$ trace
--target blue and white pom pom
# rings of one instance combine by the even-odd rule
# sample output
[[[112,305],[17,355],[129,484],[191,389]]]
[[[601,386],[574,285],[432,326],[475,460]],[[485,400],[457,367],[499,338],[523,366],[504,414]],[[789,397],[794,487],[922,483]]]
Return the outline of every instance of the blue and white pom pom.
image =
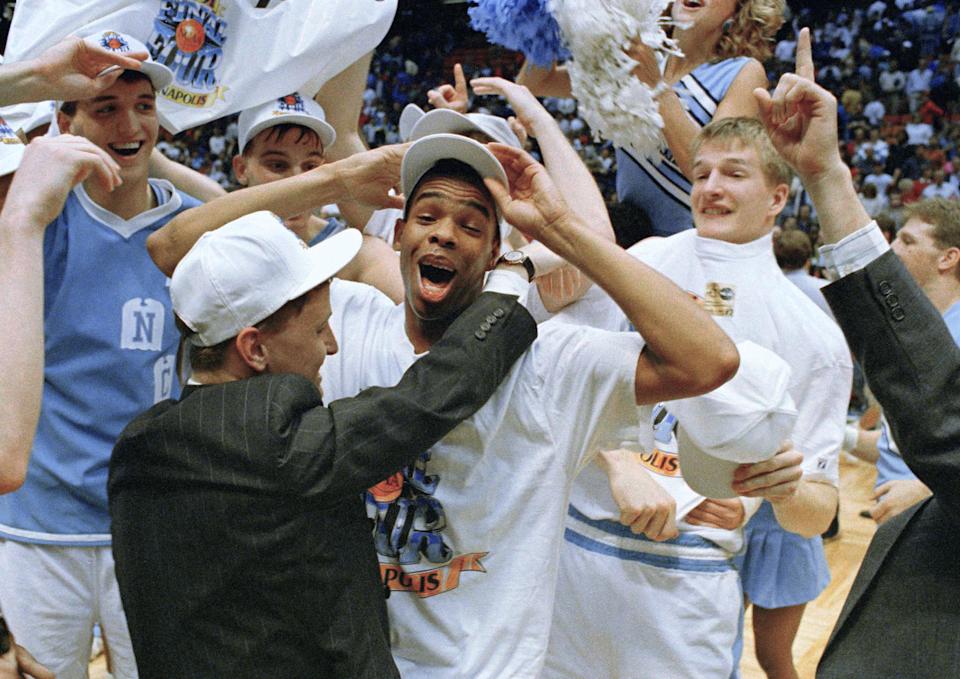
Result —
[[[680,53],[676,43],[667,36],[663,27],[668,24],[661,16],[672,0],[549,0],[549,8],[556,19],[571,55],[567,65],[573,93],[578,102],[579,114],[593,131],[595,138],[607,139],[639,156],[656,158],[665,141],[662,134],[663,122],[656,97],[663,91],[643,83],[631,73],[637,63],[626,52],[632,42],[639,39],[664,58],[667,53]]]
[[[570,54],[565,45],[557,22],[547,7],[548,0],[470,0],[473,5],[468,11],[474,29],[485,33],[490,42],[521,52],[536,66],[549,67],[553,62],[568,59]]]

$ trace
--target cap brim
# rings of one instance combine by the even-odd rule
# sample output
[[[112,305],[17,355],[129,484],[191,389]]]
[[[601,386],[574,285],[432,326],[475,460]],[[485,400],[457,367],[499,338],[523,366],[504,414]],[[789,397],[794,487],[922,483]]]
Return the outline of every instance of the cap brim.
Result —
[[[499,181],[505,186],[509,186],[506,174],[496,157],[481,143],[460,135],[445,133],[422,138],[413,143],[404,155],[401,170],[401,180],[403,193],[408,198],[420,179],[427,172],[439,161],[447,159],[454,159],[469,165],[483,178],[492,178]]]
[[[156,62],[149,61],[141,63],[140,71],[149,78],[156,92],[159,92],[169,85],[173,79],[173,73],[169,68]]]
[[[358,229],[349,228],[310,247],[306,254],[312,261],[309,274],[305,280],[293,289],[289,296],[289,300],[295,299],[332,278],[355,257],[361,248],[363,237]]]
[[[22,144],[12,144],[0,143],[0,176],[4,176],[17,170],[23,157],[26,147]]]
[[[677,428],[678,454],[682,477],[690,488],[704,497],[720,499],[738,497],[732,488],[733,475],[740,463],[720,459],[706,454],[692,442],[680,423]]]
[[[401,113],[398,126],[400,135],[403,141],[409,141],[416,125],[426,114],[424,110],[415,104],[408,104]]]
[[[256,124],[248,131],[244,140],[244,147],[252,141],[257,134],[268,128],[283,124],[290,124],[303,126],[316,132],[325,151],[331,147],[337,138],[334,128],[328,123],[316,117],[299,113],[284,113],[271,117]]]

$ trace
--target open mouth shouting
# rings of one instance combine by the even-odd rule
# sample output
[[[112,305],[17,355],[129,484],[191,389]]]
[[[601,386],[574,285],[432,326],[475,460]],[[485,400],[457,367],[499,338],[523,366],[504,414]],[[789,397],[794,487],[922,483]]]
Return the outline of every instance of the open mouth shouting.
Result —
[[[446,297],[452,287],[452,283],[457,274],[453,264],[443,257],[435,255],[426,255],[418,262],[420,296],[426,301],[432,303],[439,303]]]
[[[120,157],[129,158],[136,156],[140,151],[144,143],[143,141],[134,141],[136,142],[112,143],[108,145],[111,151]]]

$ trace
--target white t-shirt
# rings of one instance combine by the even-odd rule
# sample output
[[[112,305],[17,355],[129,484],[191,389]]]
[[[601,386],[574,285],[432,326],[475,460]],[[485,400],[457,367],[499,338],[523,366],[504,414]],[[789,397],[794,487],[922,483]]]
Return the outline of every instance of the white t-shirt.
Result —
[[[656,411],[653,405],[637,406],[638,439],[628,443],[637,445],[636,456],[655,481],[674,498],[679,529],[683,534],[700,536],[730,553],[737,553],[743,546],[743,527],[732,530],[690,524],[682,520],[688,513],[705,499],[691,489],[683,479],[677,453],[678,442],[675,433],[675,417],[668,414],[658,418],[658,427],[653,422]],[[582,325],[610,331],[635,331],[622,311],[599,286],[593,285],[581,299],[552,315],[543,308],[536,286],[531,286],[526,306],[538,321],[550,318],[557,322]],[[570,496],[570,502],[577,512],[593,520],[619,521],[620,512],[610,492],[608,476],[597,463],[593,462],[585,467],[576,478]],[[704,552],[692,552],[688,545],[658,544],[658,552],[665,554],[675,553],[688,556],[694,553],[704,556]],[[748,499],[744,503],[748,518],[759,506],[759,502]],[[568,517],[566,526],[575,531],[581,527],[579,522]],[[717,554],[707,550],[712,557],[716,559]],[[632,449],[632,444],[623,446]]]
[[[933,184],[926,187],[921,194],[923,198],[932,198],[955,199],[960,198],[960,193],[955,185],[945,182],[939,185]]]
[[[795,447],[804,453],[804,477],[837,485],[839,452],[843,438],[852,377],[852,361],[841,331],[806,295],[784,277],[773,256],[771,234],[749,243],[737,244],[699,237],[694,229],[658,241],[642,242],[629,249],[632,254],[670,278],[684,289],[698,296],[716,321],[735,342],[750,340],[775,352],[789,364],[792,370],[789,392],[798,409],[798,418],[791,439]]]
[[[368,510],[377,523],[374,534],[385,582],[394,590],[388,600],[394,655],[402,675],[412,677],[537,677],[544,660],[552,611],[558,557],[571,481],[597,450],[636,438],[635,369],[643,343],[637,333],[615,333],[551,322],[541,325],[538,339],[518,361],[489,402],[399,475],[366,494]],[[322,372],[326,401],[353,395],[366,387],[394,385],[417,357],[404,330],[404,309],[368,286],[335,280],[331,288],[332,326],[341,350],[326,360]]]
[[[905,125],[905,131],[907,135],[907,145],[928,145],[933,134],[933,129],[931,125],[926,123],[921,122],[917,123],[912,122]]]
[[[695,230],[688,230],[664,239],[643,241],[630,248],[628,252],[666,276],[697,298],[734,342],[750,340],[775,352],[791,366],[792,374],[789,392],[798,409],[798,419],[791,439],[797,449],[804,453],[804,477],[837,485],[839,452],[843,437],[852,378],[852,364],[849,352],[838,326],[780,271],[773,254],[770,233],[746,245],[699,237]],[[560,312],[555,320],[581,323],[606,328],[623,328],[626,320],[619,308],[594,285],[581,302]],[[537,318],[537,299],[531,299],[528,306]]]

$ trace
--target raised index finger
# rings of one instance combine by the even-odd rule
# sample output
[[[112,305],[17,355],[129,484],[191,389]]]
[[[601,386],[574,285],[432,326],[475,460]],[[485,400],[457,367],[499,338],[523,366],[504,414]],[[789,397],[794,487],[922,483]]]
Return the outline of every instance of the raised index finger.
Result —
[[[797,42],[795,71],[797,76],[807,79],[811,81],[815,81],[815,71],[812,56],[812,51],[810,35],[810,29],[805,27],[800,31]]]

